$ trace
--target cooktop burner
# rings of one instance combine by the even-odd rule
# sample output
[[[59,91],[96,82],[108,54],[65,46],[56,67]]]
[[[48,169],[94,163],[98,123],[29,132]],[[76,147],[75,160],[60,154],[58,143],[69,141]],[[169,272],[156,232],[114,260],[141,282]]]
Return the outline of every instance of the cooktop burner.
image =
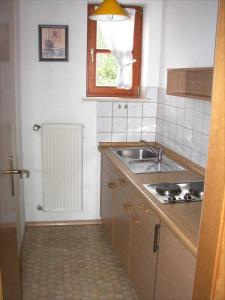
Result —
[[[161,183],[156,186],[156,190],[159,194],[163,196],[166,195],[170,194],[173,195],[177,195],[181,193],[181,190],[179,185],[172,183]]]
[[[191,182],[193,183],[189,183],[189,190],[190,194],[194,196],[199,197],[203,196],[203,193],[202,195],[204,188],[204,182]]]
[[[164,204],[175,203],[194,202],[201,201],[203,200],[204,190],[204,182],[200,181],[202,182],[193,182],[171,183],[162,183],[153,185],[151,184],[144,184],[145,188],[153,194],[160,202]]]

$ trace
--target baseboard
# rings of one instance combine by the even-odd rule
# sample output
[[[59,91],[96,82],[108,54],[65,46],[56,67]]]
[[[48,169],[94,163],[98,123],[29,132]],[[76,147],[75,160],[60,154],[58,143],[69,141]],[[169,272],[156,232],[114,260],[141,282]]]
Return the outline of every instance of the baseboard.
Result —
[[[97,225],[102,224],[102,221],[100,220],[70,220],[66,221],[36,221],[26,222],[26,227],[30,227],[47,226],[62,226],[79,225]]]

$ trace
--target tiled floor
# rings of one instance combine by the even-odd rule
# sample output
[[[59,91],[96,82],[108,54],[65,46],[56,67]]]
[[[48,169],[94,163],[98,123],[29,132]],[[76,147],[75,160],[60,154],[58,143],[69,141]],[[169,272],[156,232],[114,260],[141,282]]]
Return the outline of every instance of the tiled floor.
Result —
[[[31,227],[26,229],[23,252],[23,276],[24,300],[73,300],[77,299],[82,300],[115,300],[119,299],[124,300],[136,300],[138,299],[134,290],[129,281],[125,272],[121,267],[117,256],[104,236],[101,225],[84,225],[82,226],[64,226],[42,227]]]

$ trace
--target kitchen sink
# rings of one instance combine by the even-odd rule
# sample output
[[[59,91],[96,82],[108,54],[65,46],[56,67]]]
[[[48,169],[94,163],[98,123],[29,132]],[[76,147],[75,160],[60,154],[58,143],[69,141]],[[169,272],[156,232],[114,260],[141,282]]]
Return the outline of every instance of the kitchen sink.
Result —
[[[138,160],[142,161],[149,160],[149,159],[153,160],[157,158],[157,154],[155,153],[154,153],[146,148],[130,148],[132,149],[127,148],[129,149],[118,149],[114,151],[116,154],[122,158],[129,159]]]
[[[133,173],[140,174],[147,173],[178,172],[185,171],[187,170],[173,160],[162,154],[162,160],[158,161],[157,158],[157,153],[152,152],[150,149],[143,147],[138,147],[134,148],[124,148],[110,149]]]

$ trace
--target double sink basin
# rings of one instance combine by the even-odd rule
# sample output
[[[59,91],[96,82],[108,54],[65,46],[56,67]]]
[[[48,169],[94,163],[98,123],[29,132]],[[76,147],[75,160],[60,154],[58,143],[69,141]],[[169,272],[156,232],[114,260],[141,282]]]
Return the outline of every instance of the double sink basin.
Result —
[[[157,157],[157,148],[153,151],[147,147],[134,147],[130,148],[121,148],[111,149],[112,152],[129,168],[132,172],[137,174],[148,173],[171,172],[175,172],[184,171],[187,170],[173,160],[169,158],[163,154],[160,162]]]

